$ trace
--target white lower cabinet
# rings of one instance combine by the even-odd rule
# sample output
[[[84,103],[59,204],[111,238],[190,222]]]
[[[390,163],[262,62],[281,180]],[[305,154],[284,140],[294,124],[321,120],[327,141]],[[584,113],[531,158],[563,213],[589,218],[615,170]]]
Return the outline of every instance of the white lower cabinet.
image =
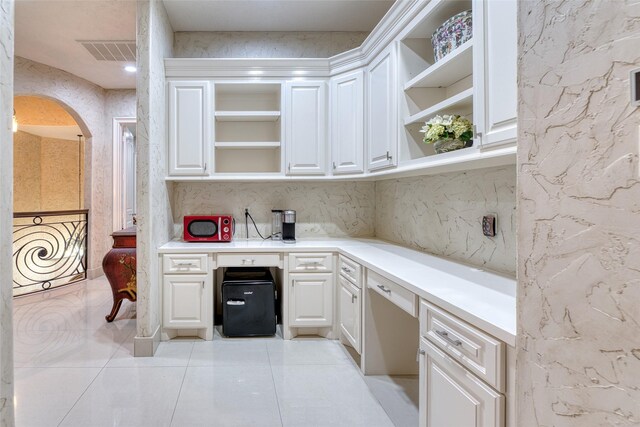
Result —
[[[295,327],[322,327],[331,326],[333,322],[333,273],[289,273],[289,325]]]
[[[180,329],[203,328],[207,327],[209,301],[212,297],[210,288],[207,284],[207,275],[164,275],[163,298],[163,328]]]
[[[361,351],[361,290],[340,274],[339,280],[340,284],[340,293],[339,302],[340,306],[339,317],[339,323],[340,329],[344,337],[360,355]]]
[[[505,397],[479,379],[472,373],[423,337],[420,341],[420,416],[419,427],[504,427],[505,419]]]

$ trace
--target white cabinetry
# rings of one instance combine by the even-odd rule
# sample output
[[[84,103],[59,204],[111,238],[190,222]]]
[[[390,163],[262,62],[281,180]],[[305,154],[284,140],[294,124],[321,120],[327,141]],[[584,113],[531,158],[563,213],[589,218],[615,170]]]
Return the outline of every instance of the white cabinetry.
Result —
[[[478,97],[474,101],[474,114],[477,131],[480,135],[482,147],[515,142],[517,137],[517,0],[508,0],[492,2],[481,0],[473,0],[473,17],[474,33],[479,38],[474,45],[474,86]]]
[[[367,130],[368,152],[368,170],[374,170],[396,165],[397,151],[397,124],[398,120],[397,101],[397,91],[395,45],[391,44],[377,57],[373,60],[367,69]]]
[[[332,78],[331,82],[330,101],[331,144],[332,150],[332,166],[334,174],[355,173],[364,173],[364,74],[362,70],[349,73]]]
[[[287,169],[287,173],[291,175],[303,175],[324,174],[326,170],[326,153],[327,149],[326,140],[326,83],[322,81],[292,81],[285,84],[285,142]]]
[[[191,328],[203,328],[207,326],[206,324],[208,312],[207,307],[209,306],[207,296],[209,293],[206,288],[207,275],[164,275],[163,297],[164,301],[163,324],[164,328],[190,329]]]
[[[358,354],[361,354],[362,348],[362,308],[363,304],[362,291],[362,267],[354,261],[344,256],[340,255],[338,260],[339,278],[340,287],[339,294],[339,316],[338,320],[341,334],[344,339],[353,347]]]
[[[295,327],[322,327],[331,326],[333,322],[333,273],[289,273],[289,279],[290,285],[288,310],[289,308],[289,325]]]
[[[208,166],[210,153],[212,120],[210,116],[211,96],[210,85],[208,81],[169,81],[168,86],[168,119],[169,175],[206,175]]]
[[[361,311],[362,291],[342,275],[339,276],[340,287],[340,293],[339,302],[340,306],[339,319],[340,330],[343,336],[353,347],[359,354],[361,351]]]
[[[504,427],[504,396],[498,393],[460,365],[452,358],[425,339],[421,338],[420,351],[420,427],[448,427],[453,426],[476,427]]]

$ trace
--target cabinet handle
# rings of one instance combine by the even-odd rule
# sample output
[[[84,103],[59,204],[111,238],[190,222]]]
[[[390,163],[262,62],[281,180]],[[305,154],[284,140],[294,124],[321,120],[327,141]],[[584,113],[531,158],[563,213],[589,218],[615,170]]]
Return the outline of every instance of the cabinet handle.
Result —
[[[189,267],[193,266],[193,263],[187,263],[184,262],[180,263],[176,263],[176,266],[181,267]]]
[[[354,301],[357,300],[357,295],[353,294],[352,295],[352,304],[356,302]]]
[[[243,265],[249,263],[249,264],[253,264],[255,263],[255,259],[242,259],[242,263]]]
[[[449,334],[447,331],[443,331],[435,330],[436,333],[440,336],[446,341],[455,346],[462,346],[462,341],[458,340],[453,340],[450,336],[449,338]]]
[[[288,165],[288,171],[291,172],[291,162],[289,162]]]
[[[378,285],[376,286],[384,292],[388,294],[391,294],[391,290],[386,288],[384,288],[386,287],[382,285]]]
[[[386,159],[388,160],[392,160],[392,156],[391,156],[389,151],[387,151],[386,154]]]
[[[304,268],[306,270],[317,270],[318,268],[321,264],[320,262],[312,262],[308,263],[305,263],[300,265],[300,267]]]
[[[332,164],[334,170],[338,169],[337,168],[336,164],[334,161]]]
[[[341,270],[346,273],[351,273],[352,271],[352,270],[346,267],[342,267]]]
[[[207,163],[204,163],[204,170],[206,173],[207,169]]]

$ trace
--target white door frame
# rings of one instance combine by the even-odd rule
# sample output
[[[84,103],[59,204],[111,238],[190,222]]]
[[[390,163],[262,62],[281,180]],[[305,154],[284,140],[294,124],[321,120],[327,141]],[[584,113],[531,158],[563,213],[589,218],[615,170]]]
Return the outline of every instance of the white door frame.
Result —
[[[112,213],[113,221],[113,231],[120,231],[123,227],[123,220],[122,215],[123,203],[122,184],[121,182],[124,170],[122,139],[121,140],[122,128],[125,124],[137,123],[136,117],[115,117],[113,120],[112,134],[113,142],[113,173],[112,177],[113,201],[113,209]]]

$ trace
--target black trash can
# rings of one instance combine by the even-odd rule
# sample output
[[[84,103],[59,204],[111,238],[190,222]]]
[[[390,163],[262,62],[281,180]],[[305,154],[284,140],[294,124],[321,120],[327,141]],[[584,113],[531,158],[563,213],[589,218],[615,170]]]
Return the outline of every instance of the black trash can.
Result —
[[[275,283],[268,268],[228,268],[224,275],[222,287],[223,335],[230,337],[268,336],[276,334],[276,290]]]

